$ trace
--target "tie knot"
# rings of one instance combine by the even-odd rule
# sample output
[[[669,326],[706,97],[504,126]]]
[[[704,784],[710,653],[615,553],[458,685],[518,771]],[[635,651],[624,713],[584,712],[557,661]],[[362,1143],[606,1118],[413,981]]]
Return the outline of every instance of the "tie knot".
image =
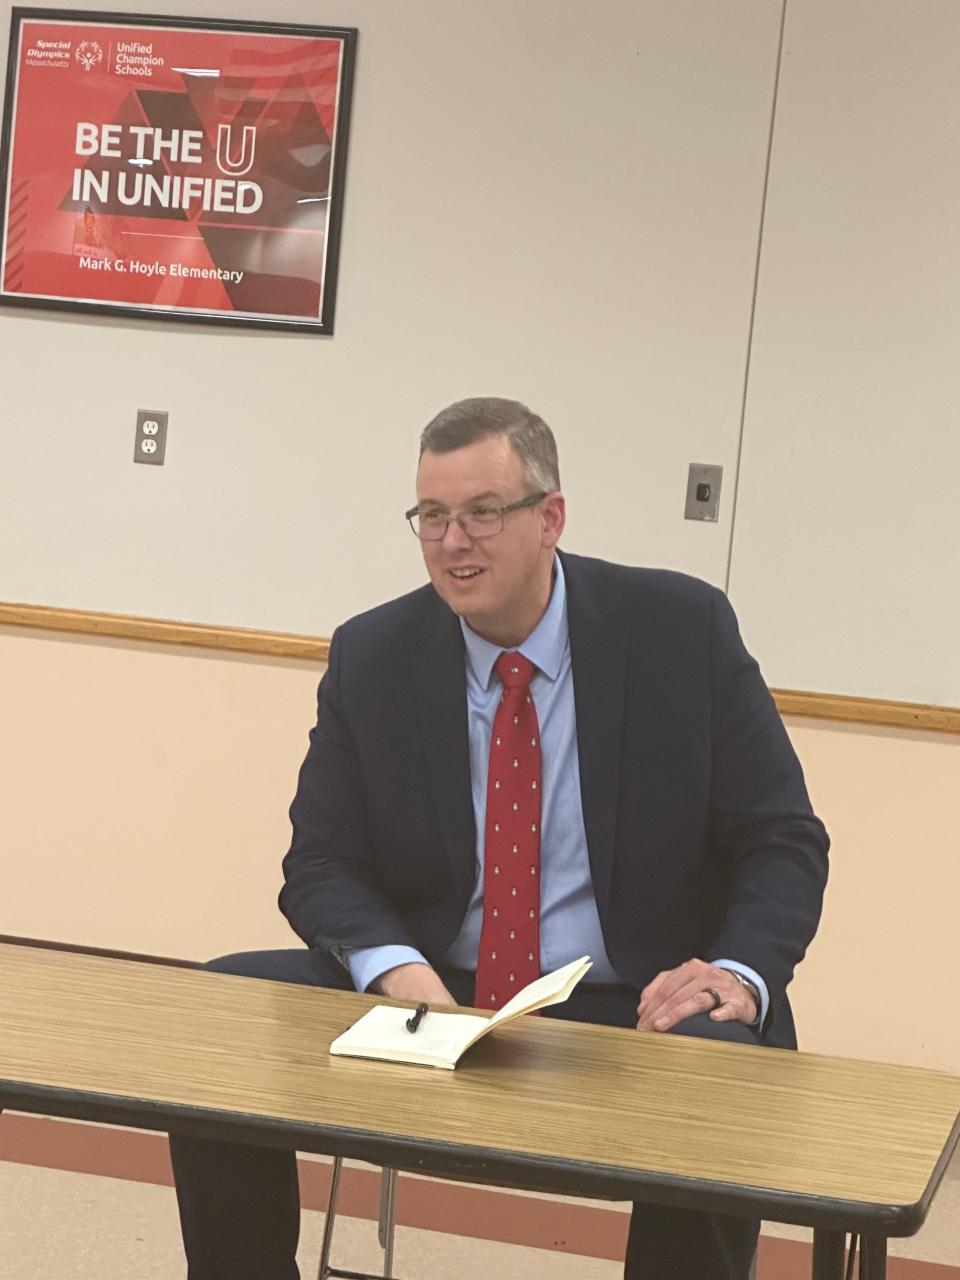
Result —
[[[518,652],[503,652],[496,661],[495,669],[502,682],[505,689],[524,689],[528,687],[536,668],[533,663]]]

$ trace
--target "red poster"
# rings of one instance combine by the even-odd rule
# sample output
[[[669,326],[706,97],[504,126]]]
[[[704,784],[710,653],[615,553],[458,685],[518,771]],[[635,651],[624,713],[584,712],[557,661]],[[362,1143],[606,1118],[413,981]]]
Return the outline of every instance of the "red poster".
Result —
[[[0,302],[98,311],[332,332],[345,150],[355,30],[126,16],[15,9],[0,160],[3,230]]]

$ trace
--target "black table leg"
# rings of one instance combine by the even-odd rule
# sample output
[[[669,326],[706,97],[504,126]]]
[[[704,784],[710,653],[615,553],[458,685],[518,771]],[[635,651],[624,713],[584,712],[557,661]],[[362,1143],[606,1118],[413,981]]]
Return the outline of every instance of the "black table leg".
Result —
[[[812,1280],[844,1280],[844,1271],[846,1235],[841,1232],[819,1229],[814,1229]]]
[[[862,1280],[885,1280],[886,1270],[887,1240],[883,1236],[862,1236],[861,1241],[861,1256],[862,1260],[861,1273]]]

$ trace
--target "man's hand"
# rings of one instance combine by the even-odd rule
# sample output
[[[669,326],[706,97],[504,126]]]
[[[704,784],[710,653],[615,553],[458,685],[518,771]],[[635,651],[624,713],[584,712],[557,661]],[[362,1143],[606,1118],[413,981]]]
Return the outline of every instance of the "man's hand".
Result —
[[[637,1030],[668,1031],[681,1021],[696,1014],[709,1012],[712,1020],[722,1022],[737,1020],[749,1025],[754,1024],[759,1012],[752,997],[728,970],[694,958],[674,969],[661,972],[642,992],[638,1010]],[[723,1003],[714,1009],[715,1001],[708,988],[716,990]]]
[[[399,965],[383,973],[370,984],[369,990],[393,999],[428,1003],[431,1007],[456,1006],[457,1002],[447,989],[434,969],[428,965],[419,963],[409,963]]]

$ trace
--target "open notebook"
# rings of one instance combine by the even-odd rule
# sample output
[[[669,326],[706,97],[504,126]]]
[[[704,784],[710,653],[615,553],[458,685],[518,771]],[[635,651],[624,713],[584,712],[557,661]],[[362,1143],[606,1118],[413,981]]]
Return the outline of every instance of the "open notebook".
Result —
[[[541,976],[522,989],[501,1009],[491,1017],[443,1011],[428,1011],[414,1034],[407,1030],[406,1023],[411,1013],[410,1009],[378,1005],[371,1009],[330,1045],[330,1054],[361,1057],[453,1069],[462,1055],[469,1047],[501,1025],[533,1010],[565,1001],[593,963],[588,957],[583,957],[551,973]]]

